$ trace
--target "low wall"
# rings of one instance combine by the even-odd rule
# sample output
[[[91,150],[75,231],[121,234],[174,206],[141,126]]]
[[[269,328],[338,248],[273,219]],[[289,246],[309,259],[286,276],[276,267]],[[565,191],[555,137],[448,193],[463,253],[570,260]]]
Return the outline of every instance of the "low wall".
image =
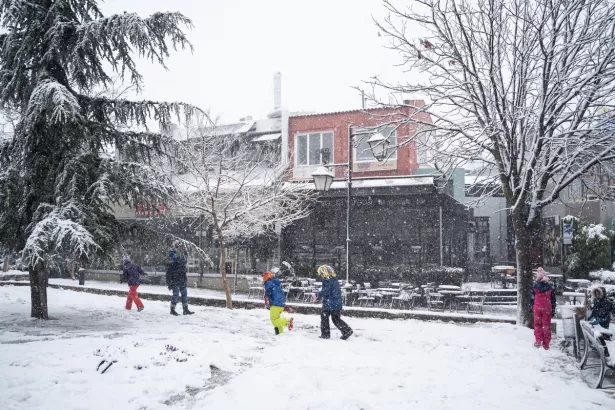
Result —
[[[219,274],[215,273],[205,273],[202,277],[197,273],[188,273],[188,281],[189,287],[216,290],[223,290],[222,280]],[[120,276],[120,272],[115,270],[92,270],[88,269],[86,272],[85,281],[92,280],[104,282],[119,282]],[[165,285],[165,272],[149,271],[145,271],[146,274],[141,277],[142,284]],[[247,275],[238,275],[237,282],[237,292],[242,293],[248,293],[249,289],[249,284],[255,276]],[[231,276],[227,278],[232,292],[235,288],[235,276]]]
[[[460,323],[506,323],[515,324],[515,319],[511,318],[479,315],[470,315],[441,312],[411,311],[390,310],[369,308],[345,307],[342,314],[348,317],[394,319],[413,319],[427,321],[440,321]],[[127,291],[91,288],[80,286],[55,285],[49,284],[50,288],[83,292],[108,296],[112,295],[126,297]],[[190,296],[190,305],[207,306],[225,308],[226,304],[224,297],[219,298],[196,296]],[[233,307],[243,309],[264,309],[264,302],[259,299],[252,300],[233,300]],[[322,306],[293,303],[286,303],[292,307],[300,314],[320,314]],[[169,302],[170,295],[143,292],[138,292],[141,299]],[[5,282],[0,282],[0,286],[8,285],[19,286],[29,286],[29,283]]]

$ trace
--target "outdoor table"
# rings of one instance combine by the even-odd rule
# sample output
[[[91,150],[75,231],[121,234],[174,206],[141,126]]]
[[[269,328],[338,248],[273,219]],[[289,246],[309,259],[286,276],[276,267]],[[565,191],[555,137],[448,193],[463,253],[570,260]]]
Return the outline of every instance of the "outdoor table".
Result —
[[[442,285],[438,286],[438,289],[447,290],[460,291],[461,289],[461,287],[453,285]]]
[[[580,298],[585,298],[586,296],[586,294],[585,293],[575,292],[563,292],[563,296],[568,297],[573,299],[572,301],[576,306],[576,301],[577,297]]]
[[[566,282],[567,282],[579,285],[582,284],[587,284],[587,285],[591,283],[589,280],[583,279],[567,279]]]
[[[464,292],[460,290],[439,290],[438,293],[442,295],[445,300],[444,306],[445,305],[447,300],[449,303],[451,313],[453,309],[453,306],[452,308],[454,298],[460,295],[463,295]]]
[[[563,279],[564,276],[561,274],[548,274],[549,278],[553,280],[554,286],[557,291],[557,279]]]
[[[496,273],[501,275],[502,284],[502,288],[505,289],[507,288],[507,284],[506,280],[508,276],[513,276],[516,272],[516,268],[513,266],[499,265],[491,267],[492,273]]]

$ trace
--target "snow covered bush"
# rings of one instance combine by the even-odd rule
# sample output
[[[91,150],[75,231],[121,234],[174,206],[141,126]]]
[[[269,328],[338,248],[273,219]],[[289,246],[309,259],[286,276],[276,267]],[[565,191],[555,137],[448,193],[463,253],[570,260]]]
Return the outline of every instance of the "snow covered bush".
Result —
[[[583,224],[580,221],[574,231],[574,235],[572,243],[572,252],[568,257],[566,264],[566,273],[568,277],[575,278],[586,278],[590,272],[602,269],[608,269],[611,263],[610,258],[611,239],[613,233],[600,224]]]
[[[615,285],[615,272],[607,270],[598,270],[600,271],[596,271],[590,272],[589,276],[590,280],[596,282],[596,281],[602,284],[606,284]]]

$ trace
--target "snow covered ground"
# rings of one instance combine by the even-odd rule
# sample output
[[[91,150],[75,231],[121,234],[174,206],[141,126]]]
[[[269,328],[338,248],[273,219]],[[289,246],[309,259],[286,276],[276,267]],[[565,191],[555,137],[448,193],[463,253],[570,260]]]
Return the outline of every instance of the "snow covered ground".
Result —
[[[2,409],[144,409],[345,409],[562,409],[615,408],[615,400],[603,392],[592,390],[583,383],[574,362],[558,350],[555,340],[551,350],[535,349],[531,330],[504,324],[455,325],[444,323],[348,318],[357,335],[344,343],[335,329],[332,340],[319,340],[318,316],[296,315],[296,329],[275,338],[266,310],[235,310],[195,307],[196,315],[175,317],[168,315],[168,303],[146,301],[145,312],[124,311],[123,298],[52,289],[48,291],[52,321],[42,322],[29,318],[29,287],[0,286],[0,401]],[[96,368],[102,358],[118,360],[105,374],[97,373]],[[167,351],[165,345],[177,346],[177,351]]]

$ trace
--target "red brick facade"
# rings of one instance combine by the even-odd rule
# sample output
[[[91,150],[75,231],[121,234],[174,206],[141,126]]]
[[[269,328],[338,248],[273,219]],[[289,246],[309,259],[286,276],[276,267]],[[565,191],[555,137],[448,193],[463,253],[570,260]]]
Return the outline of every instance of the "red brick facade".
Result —
[[[317,165],[297,165],[296,136],[312,132],[333,132],[333,154],[332,163],[346,163],[348,159],[348,140],[349,126],[366,127],[373,127],[383,124],[392,123],[409,117],[414,109],[407,107],[401,108],[389,108],[318,114],[294,117],[289,118],[289,142],[290,162],[293,173],[293,179],[307,179],[311,178],[310,174]],[[353,177],[357,178],[374,177],[409,176],[418,166],[416,142],[411,142],[398,148],[396,156],[380,163],[374,159],[359,161],[355,160]],[[402,143],[413,137],[416,124],[401,124],[396,130],[397,144]],[[336,178],[343,178],[345,173],[344,167],[336,167],[335,172]],[[420,113],[416,115],[424,121],[430,121],[428,114]],[[415,105],[422,103],[416,100]]]

